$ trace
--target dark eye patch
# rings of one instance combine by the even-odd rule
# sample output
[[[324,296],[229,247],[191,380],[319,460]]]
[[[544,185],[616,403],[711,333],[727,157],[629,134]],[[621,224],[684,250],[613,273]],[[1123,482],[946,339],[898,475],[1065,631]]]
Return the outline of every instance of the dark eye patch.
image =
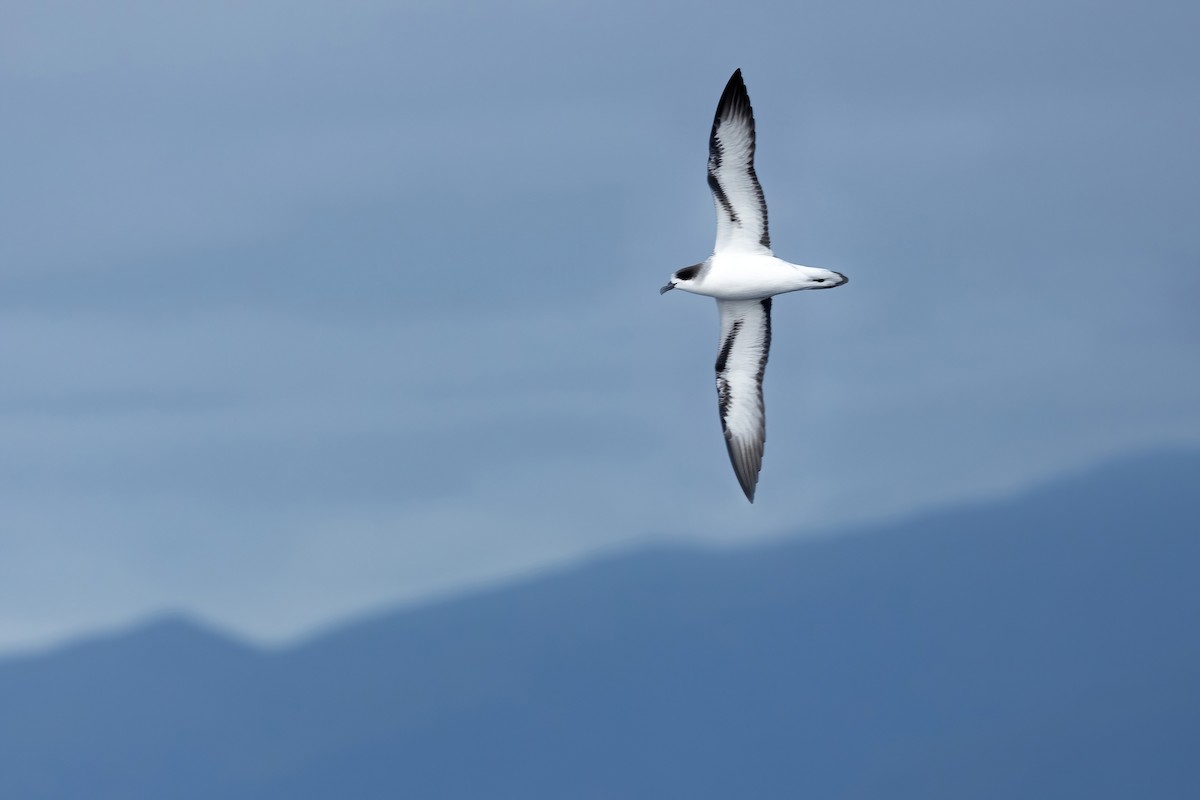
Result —
[[[688,281],[694,279],[700,270],[702,265],[697,264],[692,266],[686,267],[677,271],[674,277],[679,280]]]

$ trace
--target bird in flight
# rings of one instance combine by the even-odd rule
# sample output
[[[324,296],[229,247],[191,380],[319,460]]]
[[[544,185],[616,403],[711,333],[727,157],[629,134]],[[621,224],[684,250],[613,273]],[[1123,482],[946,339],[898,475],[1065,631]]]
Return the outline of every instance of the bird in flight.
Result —
[[[722,331],[715,368],[719,412],[727,447],[737,479],[749,502],[753,502],[764,450],[765,424],[762,384],[771,337],[771,297],[791,291],[835,288],[849,280],[839,272],[789,263],[772,255],[765,198],[754,168],[755,120],[740,68],[730,77],[718,104],[709,140],[708,181],[716,207],[717,231],[714,252],[703,262],[676,270],[659,294],[675,289],[716,298]]]

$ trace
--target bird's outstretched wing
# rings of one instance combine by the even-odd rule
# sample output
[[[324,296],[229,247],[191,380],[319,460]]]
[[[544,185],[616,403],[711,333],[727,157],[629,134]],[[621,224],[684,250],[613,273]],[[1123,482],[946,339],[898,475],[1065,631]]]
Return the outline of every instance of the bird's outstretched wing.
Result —
[[[717,219],[717,234],[714,252],[771,253],[767,209],[763,192],[754,170],[755,138],[755,121],[746,88],[739,68],[731,77],[718,104],[710,137],[708,168],[708,183],[713,194]]]
[[[721,341],[715,367],[719,410],[729,455],[739,482],[748,500],[753,501],[764,450],[765,436],[765,419],[762,384],[771,338],[771,298],[760,300],[717,300],[721,323]]]

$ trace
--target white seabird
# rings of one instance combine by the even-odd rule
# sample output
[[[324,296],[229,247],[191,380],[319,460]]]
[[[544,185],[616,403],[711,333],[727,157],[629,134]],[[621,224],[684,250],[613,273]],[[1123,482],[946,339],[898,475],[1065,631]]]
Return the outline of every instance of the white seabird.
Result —
[[[719,411],[727,447],[736,476],[748,500],[753,503],[766,438],[762,383],[771,337],[771,298],[778,294],[801,290],[834,288],[848,282],[839,272],[793,264],[775,257],[770,248],[766,202],[753,165],[755,150],[755,122],[740,68],[728,82],[718,104],[709,141],[708,182],[714,198],[717,220],[716,242],[712,255],[704,262],[677,270],[659,293],[675,289],[716,298],[721,322],[720,344],[715,367]]]

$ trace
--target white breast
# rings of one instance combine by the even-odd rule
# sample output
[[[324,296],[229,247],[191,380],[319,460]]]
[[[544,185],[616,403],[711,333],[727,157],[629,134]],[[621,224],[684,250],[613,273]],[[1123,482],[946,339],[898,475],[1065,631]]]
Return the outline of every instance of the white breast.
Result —
[[[698,286],[687,288],[695,293],[730,300],[745,300],[760,299],[802,288],[807,280],[795,266],[773,256],[735,253],[713,254]]]

